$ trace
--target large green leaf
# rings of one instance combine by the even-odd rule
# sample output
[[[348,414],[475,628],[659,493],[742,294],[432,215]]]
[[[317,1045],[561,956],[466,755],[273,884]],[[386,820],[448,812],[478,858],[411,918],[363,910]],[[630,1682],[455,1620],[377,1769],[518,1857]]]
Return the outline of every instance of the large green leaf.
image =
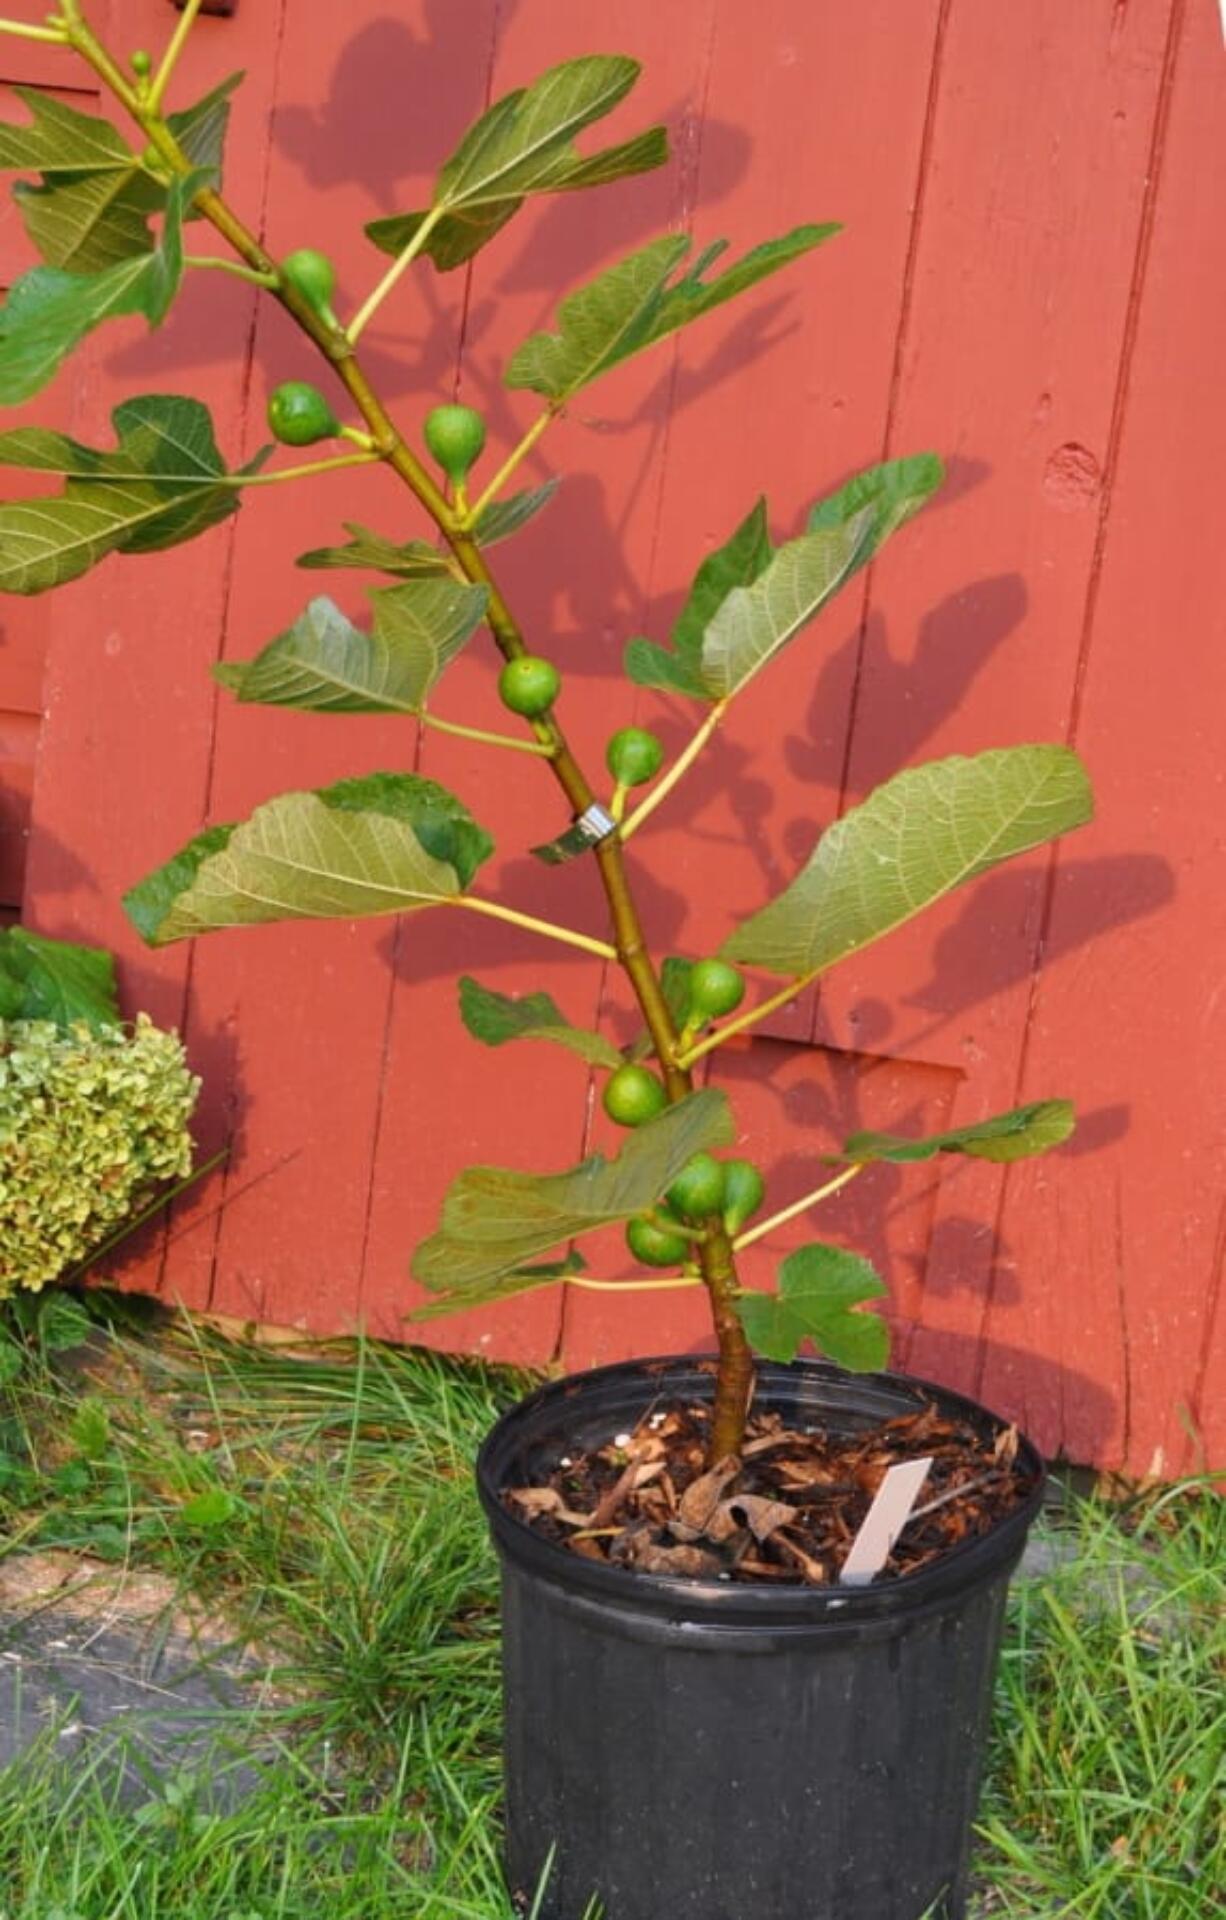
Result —
[[[467,1169],[453,1183],[444,1202],[441,1229],[416,1249],[412,1274],[430,1290],[450,1293],[460,1306],[474,1293],[561,1243],[643,1212],[659,1198],[694,1152],[730,1143],[736,1135],[725,1097],[715,1089],[703,1089],[631,1133],[617,1158],[608,1161],[598,1153],[567,1172],[539,1176],[511,1169],[482,1167]]]
[[[568,1049],[592,1065],[615,1069],[623,1064],[621,1052],[601,1034],[575,1027],[567,1020],[549,994],[543,991],[515,998],[481,986],[473,977],[465,975],[458,980],[461,1018],[469,1034],[487,1046],[498,1047],[518,1039],[551,1041]]]
[[[473,528],[474,536],[482,546],[491,546],[517,533],[551,502],[561,481],[554,477],[537,488],[519,492],[504,499],[491,501],[480,513]]]
[[[900,925],[960,885],[1000,863],[1086,823],[1093,815],[1092,795],[1084,767],[1074,752],[1060,745],[1026,745],[928,763],[892,778],[826,831],[801,873],[781,895],[752,917],[723,944],[724,957],[798,979],[812,977]]]
[[[1075,1127],[1075,1113],[1072,1101],[1052,1099],[1026,1105],[964,1127],[918,1139],[882,1133],[862,1132],[850,1136],[844,1146],[842,1158],[855,1163],[882,1161],[898,1163],[922,1162],[942,1153],[955,1153],[997,1162],[1009,1162],[1045,1152],[1069,1139]]]
[[[711,552],[700,565],[684,606],[672,631],[672,652],[642,638],[629,641],[624,662],[628,677],[638,684],[706,699],[711,697],[701,675],[702,639],[708,625],[734,588],[752,586],[772,559],[765,498],[761,498],[725,544]]]
[[[167,185],[149,173],[107,122],[74,111],[35,91],[17,89],[35,117],[25,128],[0,124],[0,165],[42,171],[44,181],[37,187],[18,182],[13,191],[28,232],[46,263],[78,274],[93,275],[117,263],[152,251],[155,243],[147,218],[167,205]],[[169,116],[168,125],[194,167],[216,175],[220,171],[231,95],[242,75],[233,75],[188,110]],[[188,209],[185,219],[200,217]]]
[[[349,918],[411,911],[459,898],[493,845],[456,797],[435,783],[410,774],[378,774],[342,782],[317,792],[289,793],[262,805],[243,824],[212,827],[125,896],[124,907],[146,941],[156,947],[218,928],[300,918]]]
[[[398,544],[355,522],[343,522],[344,529],[353,537],[347,545],[314,549],[299,556],[296,565],[310,570],[349,569],[376,570],[398,577],[416,579],[448,574],[451,570],[448,555],[420,539]]]
[[[873,533],[872,508],[866,508],[842,526],[808,533],[778,549],[751,585],[734,587],[726,596],[703,633],[698,674],[709,697],[728,698],[738,692],[793,639],[839,589],[862,562]]]
[[[856,475],[835,493],[816,504],[811,511],[807,523],[808,531],[841,528],[870,505],[873,510],[873,535],[861,564],[872,556],[886,540],[926,504],[944,480],[944,466],[937,454],[925,453],[881,463]]]
[[[0,932],[0,1019],[49,1020],[64,1028],[81,1020],[96,1028],[116,1026],[120,1020],[113,958],[107,951],[44,938],[25,929],[16,926]]]
[[[520,1294],[553,1284],[586,1271],[587,1263],[577,1249],[571,1249],[563,1258],[520,1268],[510,1274],[498,1276],[483,1286],[466,1289],[462,1297],[447,1295],[420,1304],[404,1317],[412,1323],[426,1322],[450,1315],[461,1309],[468,1310],[504,1301]]]
[[[168,127],[194,169],[204,170],[220,178],[232,95],[244,78],[243,72],[236,72],[221,82],[192,106],[168,116]],[[193,213],[188,218],[201,217]]]
[[[707,247],[688,272],[670,284],[670,277],[689,251],[691,242],[685,235],[668,235],[650,243],[563,300],[558,310],[558,332],[533,334],[516,352],[505,376],[508,387],[530,389],[560,403],[603,372],[718,307],[837,233],[837,225],[806,225],[755,248],[713,281],[702,277],[729,245],[720,240]]]
[[[806,1338],[837,1364],[856,1372],[882,1369],[889,1356],[889,1334],[878,1314],[856,1311],[864,1302],[884,1296],[887,1288],[870,1262],[843,1249],[815,1242],[790,1255],[781,1266],[777,1294],[745,1293],[735,1303],[751,1347],[764,1357],[784,1363],[793,1361]]]
[[[150,253],[155,243],[148,217],[165,204],[165,189],[133,160],[126,170],[108,170],[54,178],[37,187],[18,181],[13,194],[31,241],[46,264],[77,274],[94,275],[120,262]]]
[[[878,511],[870,500],[852,514],[811,531],[775,551],[769,540],[765,502],[761,499],[724,546],[709,555],[700,568],[672,635],[672,651],[641,639],[630,641],[624,660],[628,676],[638,683],[713,701],[734,695],[795,636],[859,567],[872,549],[878,528]]]
[[[215,676],[244,702],[340,713],[418,713],[441,673],[484,618],[488,590],[447,579],[419,580],[370,593],[375,619],[370,634],[353,625],[330,598],[317,597],[289,630],[275,638],[251,661],[222,663],[214,669]]]
[[[36,267],[16,280],[0,312],[0,404],[17,405],[33,396],[53,377],[63,360],[89,332],[108,319],[141,312],[153,328],[164,320],[180,283],[183,268],[182,227],[183,211],[205,176],[199,173],[175,181],[169,189],[162,231],[154,250],[120,260],[98,273],[84,275],[53,267]]]
[[[430,212],[437,216],[424,249],[441,271],[462,265],[505,225],[529,195],[576,190],[602,184],[658,166],[667,158],[666,130],[656,127],[628,142],[582,158],[573,144],[575,135],[614,109],[638,79],[640,64],[624,56],[590,55],[567,61],[545,72],[532,85],[501,98],[474,124],[440,172],[429,209],[377,220],[366,226],[367,235],[384,251],[397,255],[409,244]]]
[[[32,116],[27,124],[14,124],[0,120],[0,169],[27,172],[38,171],[49,177],[69,177],[92,171],[127,172],[136,158],[117,129],[108,121],[96,115],[82,114],[38,88],[17,86],[13,90]]]
[[[239,495],[216,446],[210,414],[201,402],[183,397],[153,395],[122,402],[112,416],[118,446],[100,451],[44,428],[23,428],[0,434],[0,466],[62,474],[67,482],[61,495],[0,505],[0,591],[32,595],[76,578],[112,552],[132,553],[159,550],[189,539],[236,511]]]

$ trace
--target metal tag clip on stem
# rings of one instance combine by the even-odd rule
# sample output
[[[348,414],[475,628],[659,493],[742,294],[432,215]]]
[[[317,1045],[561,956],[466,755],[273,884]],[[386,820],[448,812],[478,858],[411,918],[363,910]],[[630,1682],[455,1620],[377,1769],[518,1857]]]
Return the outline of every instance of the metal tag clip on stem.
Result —
[[[561,864],[595,847],[617,831],[617,823],[603,806],[593,802],[574,822],[568,830],[552,842],[530,849],[536,857],[551,865]]]

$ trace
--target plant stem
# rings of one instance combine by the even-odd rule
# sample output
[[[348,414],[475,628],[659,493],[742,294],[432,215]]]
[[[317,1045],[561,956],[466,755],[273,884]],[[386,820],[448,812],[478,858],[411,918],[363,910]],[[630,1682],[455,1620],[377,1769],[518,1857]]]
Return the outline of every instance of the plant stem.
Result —
[[[521,463],[531,451],[561,410],[552,403],[539,416],[510,454],[467,514],[467,526],[473,526],[487,506],[491,504]]]
[[[647,1210],[644,1216],[648,1223],[662,1233],[673,1234],[697,1244],[706,1239],[706,1228],[689,1225],[653,1208]]]
[[[149,112],[158,113],[168,84],[202,5],[202,0],[186,0],[179,22],[145,97],[145,103]]]
[[[496,902],[476,896],[466,895],[450,899],[442,903],[491,916],[605,959],[616,959],[616,951],[609,943],[584,934],[503,906]]]
[[[276,273],[267,273],[250,268],[241,263],[220,257],[184,255],[184,265],[191,268],[220,271],[269,291],[277,285]]]
[[[681,1064],[688,1069],[698,1060],[733,1037],[794,1000],[798,994],[816,975],[807,975],[793,980],[786,987],[735,1018],[724,1023],[695,1044],[685,1049],[680,1056]]]
[[[864,1170],[863,1164],[856,1164],[803,1197],[737,1237],[733,1242],[734,1250],[739,1251],[765,1237],[775,1230],[839,1191]]]
[[[529,649],[481,551],[428,471],[405,441],[355,356],[354,343],[373,312],[427,238],[430,215],[346,332],[331,324],[292,285],[281,282],[269,290],[330,362],[368,428],[380,455],[416,496],[447,541],[465,578],[488,589],[486,620],[503,657],[514,660]],[[678,1062],[676,1029],[646,943],[627,873],[620,835],[610,835],[593,850],[613,923],[615,947],[510,913],[492,903],[466,899],[455,904],[505,917],[618,962],[628,976],[648,1029],[670,1102],[679,1102],[694,1090],[687,1063]],[[712,1461],[740,1450],[753,1380],[754,1360],[735,1308],[737,1289],[733,1246],[721,1222],[713,1218],[701,1250],[701,1267],[720,1349],[709,1447]],[[98,40],[73,3],[66,30],[71,43],[140,126],[175,174],[191,173],[191,162],[159,115],[148,110],[106,48]],[[596,797],[553,714],[531,723],[537,741],[548,749],[549,767],[575,815],[585,813]],[[193,204],[250,268],[276,276],[277,264],[217,191],[205,186],[194,193]]]
[[[720,699],[714,706],[687,746],[663,777],[625,822],[621,829],[621,837],[624,842],[632,837],[679,782],[702,751],[724,717],[729,703],[727,699]]]
[[[588,1290],[614,1292],[613,1293],[665,1290],[701,1286],[704,1281],[699,1274],[651,1280],[606,1281],[587,1277],[568,1275],[563,1277],[565,1284]]]
[[[424,709],[415,709],[416,718],[423,724],[435,730],[491,746],[543,757],[548,756],[549,748],[539,743],[481,729],[441,718]]]
[[[37,26],[6,19],[0,19],[0,33],[5,33],[15,36],[66,47],[70,44],[66,33],[60,29],[48,26]]]
[[[223,476],[220,484],[232,484],[242,488],[273,485],[347,468],[366,466],[379,462],[383,457],[379,452],[371,451],[338,456],[263,473]]]
[[[383,277],[346,328],[347,337],[354,347],[371,319],[422,249],[442,214],[442,208],[431,208],[409,242],[401,251]]]

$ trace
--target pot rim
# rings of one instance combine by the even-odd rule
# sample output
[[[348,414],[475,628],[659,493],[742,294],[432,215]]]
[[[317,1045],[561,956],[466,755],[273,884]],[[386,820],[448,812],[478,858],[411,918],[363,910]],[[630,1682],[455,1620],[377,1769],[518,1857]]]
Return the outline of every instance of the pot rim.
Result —
[[[611,1415],[650,1383],[669,1382],[676,1391],[711,1394],[715,1362],[702,1356],[676,1355],[618,1362],[546,1383],[508,1409],[486,1436],[475,1463],[478,1491],[498,1549],[536,1577],[573,1595],[586,1595],[615,1610],[727,1628],[844,1625],[904,1613],[911,1616],[1012,1571],[1043,1498],[1047,1468],[1033,1443],[1019,1431],[1018,1461],[1035,1482],[1025,1500],[983,1535],[960,1543],[919,1570],[857,1588],[819,1588],[798,1583],[760,1588],[729,1580],[659,1575],[586,1559],[545,1537],[507,1508],[501,1495],[515,1481],[515,1464],[536,1433],[557,1432],[558,1416],[572,1407],[577,1421],[603,1400]],[[887,1417],[934,1400],[943,1412],[968,1417],[981,1428],[1011,1424],[976,1401],[928,1381],[896,1373],[852,1374],[825,1361],[801,1358],[789,1364],[757,1362],[758,1395],[787,1399],[799,1389],[812,1414],[833,1410]]]

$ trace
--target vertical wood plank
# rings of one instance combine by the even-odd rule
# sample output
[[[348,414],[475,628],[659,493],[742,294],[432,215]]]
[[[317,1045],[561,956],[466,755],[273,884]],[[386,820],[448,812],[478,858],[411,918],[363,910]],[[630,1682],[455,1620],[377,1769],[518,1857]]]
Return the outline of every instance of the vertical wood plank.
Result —
[[[1220,364],[1226,276],[1220,189],[1226,157],[1226,65],[1213,8],[1179,7],[1182,30],[1170,82],[1169,125],[1159,127],[1151,167],[1154,218],[1121,412],[1120,447],[1082,665],[1075,739],[1093,771],[1100,801],[1094,864],[1084,868],[1072,848],[1059,856],[1046,947],[1071,959],[1045,967],[1038,982],[1026,1068],[1027,1091],[1064,1075],[1089,1109],[1086,1150],[1061,1173],[1059,1206],[1037,1187],[1038,1169],[1016,1168],[1009,1181],[1001,1231],[1031,1282],[1014,1301],[997,1301],[990,1326],[1029,1351],[1100,1367],[1105,1342],[1123,1343],[1122,1433],[1114,1435],[1105,1461],[1170,1475],[1221,1453],[1226,1433],[1226,1362],[1214,1316],[1220,1300],[1226,1138],[1223,862],[1221,716],[1226,706],[1226,568],[1209,481],[1226,423]],[[1060,1436],[1071,1456],[1103,1458],[1101,1437],[1074,1395],[1061,1410]],[[1165,909],[1102,932],[1156,869],[1171,875]]]
[[[996,745],[1066,737],[1076,669],[1163,62],[1170,0],[1144,0],[1123,10],[1104,0],[1071,9],[1047,0],[1027,9],[983,9],[955,1],[948,18],[890,451],[937,446],[952,466],[944,499],[910,527],[874,569],[871,604],[857,671],[845,799],[852,802],[903,764]],[[958,1069],[962,1077],[956,1117],[969,1122],[1014,1102],[1048,865],[1039,857],[1003,870],[834,972],[822,995],[817,1034],[840,1045],[861,1045]],[[1001,1186],[999,1170],[975,1161],[943,1173],[919,1325],[901,1353],[912,1369],[973,1389],[985,1376],[978,1329],[990,1302],[1028,1293],[1040,1318],[1052,1303],[1048,1274],[1021,1270],[994,1233]],[[1080,1395],[1098,1446],[1118,1446],[1123,1357],[1114,1315],[1105,1324],[1087,1379],[1084,1354],[1001,1354],[994,1381],[1005,1412],[1026,1414],[1047,1446],[1059,1444],[1065,1389]],[[1081,872],[1103,871],[1116,916],[1150,912],[1166,897],[1163,875],[1148,871],[1136,896],[1122,897],[1089,832],[1068,850]],[[1036,1204],[1076,1206],[1076,1169],[1059,1158],[1035,1173]],[[991,1340],[1008,1346],[1010,1327],[993,1322]],[[1045,1091],[1064,1093],[1071,1061]]]
[[[229,587],[233,519],[195,542],[160,555],[115,560],[52,596],[46,693],[47,719],[40,745],[27,893],[31,919],[44,933],[105,943],[119,953],[125,1003],[181,1027],[188,1007],[190,953],[178,948],[151,957],[119,907],[122,891],[200,828],[207,810],[214,704],[210,669],[217,656]],[[42,397],[42,414],[89,440],[109,443],[111,410],[127,393],[186,390],[210,406],[220,447],[233,460],[241,450],[249,383],[249,332],[255,294],[221,275],[191,281],[165,331],[151,338],[138,321],[107,328]],[[255,184],[257,195],[264,176],[281,9],[276,5],[198,24],[180,74],[184,99],[196,96],[238,67],[250,73],[231,127],[227,159],[230,178]],[[206,1078],[198,1131],[207,1152],[231,1129],[224,1059],[231,1042],[223,1031],[203,1032],[198,1022],[188,1032],[194,1061]],[[126,0],[113,16],[124,44],[160,45],[169,22],[161,0]],[[123,1267],[134,1284],[156,1287],[161,1266],[160,1236]]]
[[[398,963],[404,986],[394,1004],[364,1294],[372,1325],[391,1326],[408,1303],[407,1252],[433,1225],[448,1180],[472,1160],[550,1169],[574,1164],[584,1147],[590,1091],[582,1064],[548,1048],[492,1054],[470,1042],[457,1019],[455,972],[468,971],[502,991],[548,990],[573,1019],[591,1025],[603,991],[600,964],[500,929],[457,927],[403,945]],[[565,474],[561,496],[537,526],[495,556],[496,570],[533,646],[557,659],[567,678],[559,712],[584,765],[603,781],[603,741],[629,709],[628,690],[610,685],[608,703],[592,699],[593,679],[615,672],[622,638],[642,617],[642,579],[656,534],[661,455],[658,416],[649,403],[663,372],[659,357],[603,381],[548,438],[536,471]],[[536,400],[504,391],[500,375],[519,340],[550,320],[562,292],[685,215],[685,152],[695,135],[712,4],[705,0],[668,29],[636,0],[603,9],[599,46],[643,59],[644,76],[609,128],[610,140],[666,117],[683,165],[601,193],[597,220],[588,196],[565,196],[526,211],[474,263],[458,392],[487,415],[493,445],[508,449],[535,414]],[[522,909],[603,933],[606,916],[592,863],[547,869],[526,852],[567,825],[565,808],[547,772],[432,738],[423,746],[422,767],[463,792],[498,838],[500,856],[487,888]],[[490,80],[495,98],[569,56],[593,50],[591,24],[558,0],[506,12]],[[562,1300],[547,1292],[484,1315],[449,1318],[420,1330],[432,1344],[545,1359],[555,1348]],[[497,728],[505,722],[494,691],[499,658],[485,641],[450,668],[440,708]]]
[[[947,1125],[1047,1092],[1075,1093],[1088,1118],[1072,1153],[1016,1169],[878,1170],[748,1263],[751,1282],[812,1231],[871,1251],[889,1274],[900,1358],[1021,1415],[1043,1443],[1104,1464],[1184,1464],[1183,1406],[1211,1454],[1223,1445],[1220,952],[1215,714],[1221,705],[1221,564],[1209,522],[1225,258],[1216,211],[1226,73],[1212,8],[1166,0],[982,8],[967,0],[867,1],[854,12],[703,0],[681,11],[616,0],[601,11],[599,44],[643,57],[648,71],[616,130],[666,117],[678,157],[668,175],[530,209],[463,275],[417,274],[366,336],[373,367],[411,427],[456,387],[490,419],[491,463],[533,414],[498,378],[511,349],[553,314],[561,291],[669,225],[747,245],[804,219],[844,218],[846,234],[739,309],[600,384],[546,440],[531,476],[568,474],[550,514],[497,558],[534,643],[562,663],[574,696],[561,710],[593,766],[611,729],[637,716],[680,745],[692,717],[628,687],[618,665],[629,633],[664,634],[693,568],[767,486],[776,536],[794,531],[812,499],[879,454],[935,445],[952,460],[947,495],[737,708],[724,739],[633,849],[654,941],[699,953],[792,873],[824,823],[903,763],[1028,738],[1076,737],[1100,789],[1100,824],[1058,856],[1005,872],[862,960],[714,1068],[782,1205],[855,1124]],[[599,966],[447,917],[237,933],[151,958],[118,912],[119,891],[210,818],[232,817],[274,792],[377,766],[417,765],[460,790],[501,843],[489,886],[511,903],[598,930],[604,912],[590,865],[548,873],[523,853],[562,824],[549,779],[397,726],[216,707],[207,671],[219,652],[248,655],[295,616],[318,585],[291,562],[354,517],[404,537],[418,526],[397,485],[380,473],[252,499],[231,525],[165,557],[121,562],[21,612],[52,637],[29,886],[38,926],[118,946],[130,1001],[179,1022],[206,1077],[203,1144],[235,1134],[232,1164],[131,1273],[179,1298],[315,1330],[402,1334],[408,1248],[432,1226],[447,1179],[472,1159],[549,1167],[608,1137],[577,1061],[472,1048],[456,1018],[454,973],[468,970],[506,991],[547,987],[571,1015],[626,1037],[633,1021]],[[183,79],[187,93],[245,65],[227,173],[275,248],[327,246],[352,306],[382,269],[360,222],[413,203],[484,99],[593,44],[592,22],[560,0],[385,8],[357,0],[336,33],[308,32],[287,3],[198,24]],[[115,327],[48,398],[78,433],[101,438],[123,392],[179,388],[208,399],[231,457],[261,442],[264,394],[283,377],[321,377],[281,317],[221,280],[193,287],[165,335]],[[702,1301],[682,1292],[646,1309],[582,1294],[566,1302],[563,1352],[572,1365],[704,1341]],[[431,1326],[432,1343],[539,1361],[559,1344],[563,1302],[548,1292],[494,1313]],[[28,741],[41,643],[1,652],[0,772]],[[440,709],[498,725],[494,658],[479,646],[450,675]],[[171,17],[162,0],[116,0],[123,43],[158,43]],[[13,42],[3,77],[61,86],[65,56]],[[334,575],[324,586],[357,615],[363,581]],[[627,1271],[612,1235],[600,1271]]]
[[[350,1329],[357,1321],[396,931],[392,921],[287,925],[214,937],[196,951],[193,1021],[238,1037],[231,1081],[240,1130],[217,1240],[211,1303],[219,1311],[319,1330]],[[266,220],[268,244],[278,255],[309,243],[330,253],[341,277],[342,310],[351,310],[388,265],[363,236],[363,222],[412,201],[424,170],[482,105],[487,7],[459,22],[422,3],[390,17],[375,0],[350,8],[344,34],[315,33],[291,14],[280,52]],[[418,530],[411,504],[389,471],[268,490],[249,504],[237,539],[226,651],[247,657],[290,623],[317,592],[327,592],[356,617],[369,616],[362,582],[341,573],[322,579],[294,568],[305,548],[342,540],[341,519],[357,518],[401,537]],[[240,817],[272,794],[415,761],[415,728],[402,722],[243,708],[222,696],[208,806],[214,818]],[[365,357],[413,431],[439,380],[449,387],[465,277],[427,281],[423,275],[397,295],[367,336]],[[283,379],[303,376],[331,390],[330,375],[276,307],[262,304],[256,330],[250,444],[263,440],[265,397]],[[204,1254],[177,1249],[173,1272],[181,1287],[198,1297]],[[405,934],[415,936],[427,917],[410,917]],[[472,35],[477,58],[462,57]]]
[[[650,597],[641,630],[663,638],[703,553],[727,537],[762,490],[768,493],[776,538],[796,532],[811,501],[880,455],[938,15],[937,5],[808,10],[775,3],[748,9],[719,5],[714,18],[703,127],[696,141],[696,239],[728,235],[737,251],[807,220],[843,220],[840,236],[728,312],[679,337],[675,373],[655,365],[652,410],[670,410],[660,434],[668,453],[659,534],[646,576]],[[738,917],[780,886],[838,794],[850,685],[846,661],[858,618],[858,596],[850,596],[737,702],[728,724],[702,764],[633,844],[632,865],[644,884],[650,934],[663,951],[710,952]],[[568,1304],[566,1356],[576,1364],[706,1341],[710,1321],[701,1295],[683,1292],[653,1299],[650,1312],[597,1294],[574,1294]],[[765,1043],[746,1059],[774,1058],[788,1088],[813,1080],[813,1099],[799,1134],[773,1089],[729,1068],[746,1152],[764,1163],[781,1204],[816,1154],[828,1148],[813,1122],[832,1064],[775,1055]],[[608,720],[642,719],[678,749],[695,723],[692,709],[621,687]],[[872,115],[846,77],[856,70],[874,73]],[[774,1032],[805,1041],[797,1020],[782,1020]],[[771,1261],[760,1253],[749,1265],[750,1278],[764,1277]],[[627,1272],[625,1251],[612,1241],[613,1272]],[[813,711],[813,734],[794,723]]]

